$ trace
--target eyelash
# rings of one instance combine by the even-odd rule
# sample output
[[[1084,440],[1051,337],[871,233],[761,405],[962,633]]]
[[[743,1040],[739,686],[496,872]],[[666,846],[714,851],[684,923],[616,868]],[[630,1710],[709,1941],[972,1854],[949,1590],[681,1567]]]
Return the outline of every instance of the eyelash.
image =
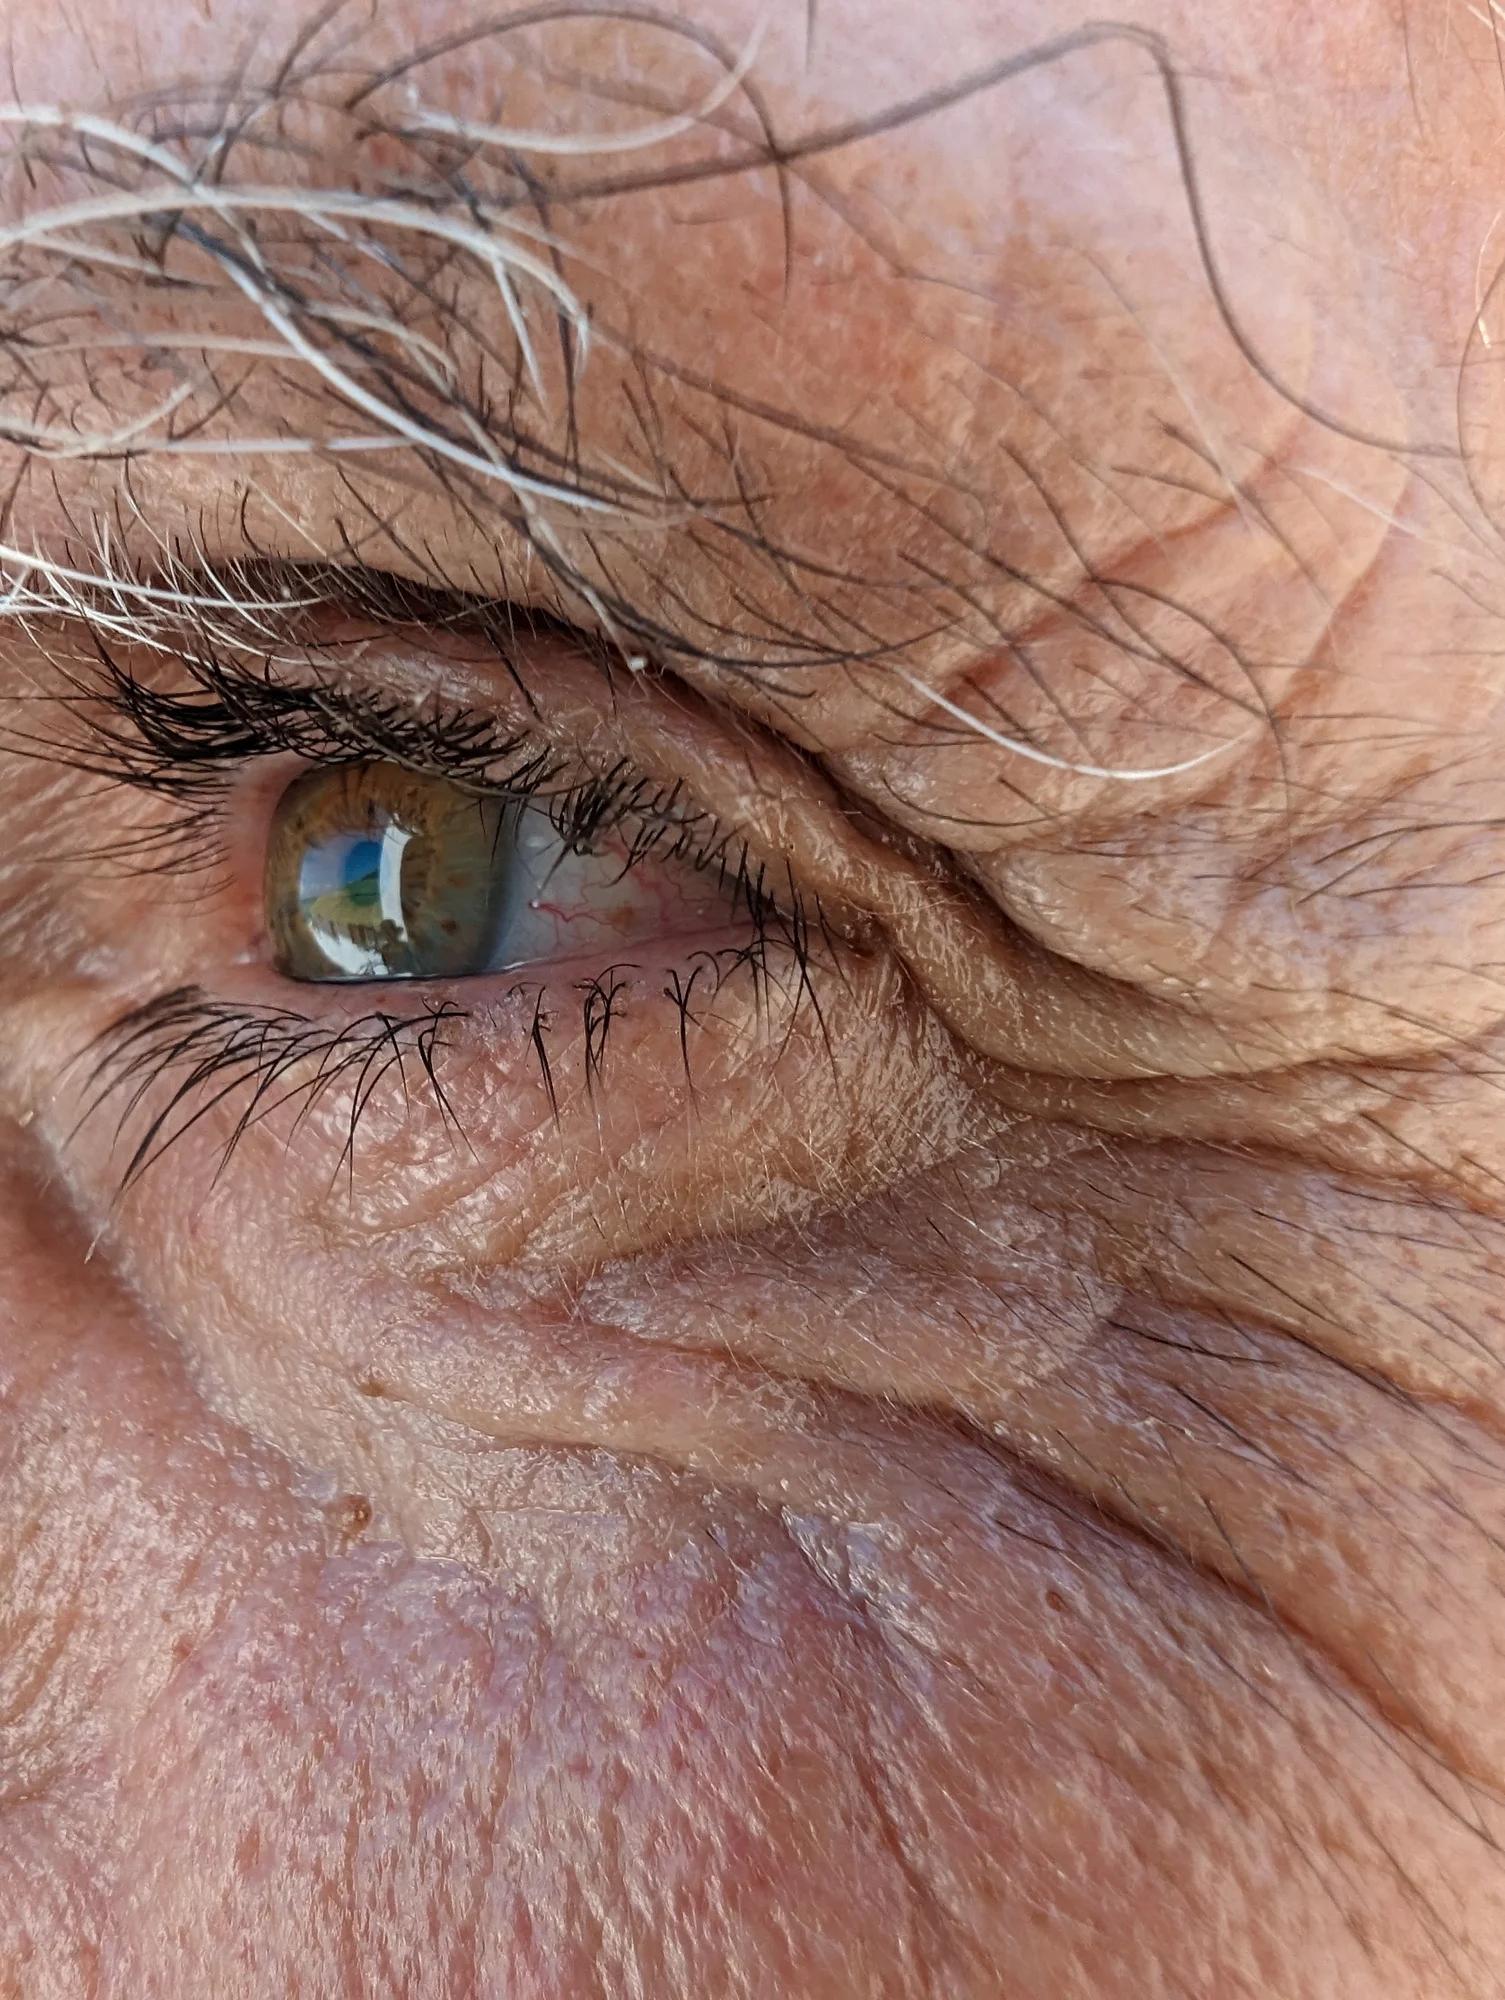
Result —
[[[165,825],[112,850],[136,868],[181,875],[210,869],[223,852],[223,811],[236,774],[253,758],[293,754],[312,767],[374,758],[499,799],[542,804],[565,845],[585,853],[612,832],[625,837],[624,874],[652,857],[712,873],[753,932],[741,947],[696,954],[662,991],[678,1010],[680,1050],[689,1077],[689,1032],[702,979],[710,995],[734,970],[749,968],[760,1009],[774,983],[798,1005],[809,1004],[826,1034],[811,976],[814,936],[832,942],[820,912],[788,873],[778,895],[746,844],[690,799],[683,782],[648,778],[623,757],[606,771],[567,781],[568,761],[526,733],[505,734],[490,717],[459,707],[426,707],[321,679],[283,679],[271,654],[241,658],[205,645],[176,656],[193,685],[170,693],[143,681],[96,638],[92,667],[69,675],[69,701],[83,724],[79,741],[31,745],[31,754],[173,802],[178,809]],[[392,1071],[405,1094],[412,1063],[446,1122],[461,1130],[435,1065],[449,1028],[468,1014],[449,999],[400,1015],[378,1011],[334,1025],[286,1008],[239,1005],[187,987],[164,994],[119,1018],[74,1060],[87,1062],[85,1106],[76,1128],[117,1102],[116,1142],[166,1078],[172,1085],[133,1146],[117,1185],[122,1194],[211,1110],[239,1094],[243,1099],[219,1160],[221,1173],[248,1130],[275,1109],[297,1103],[294,1126],[342,1084],[350,1093],[349,1125],[340,1164],[351,1171],[360,1116]],[[580,983],[585,1083],[592,1093],[602,1084],[606,1045],[626,984],[620,964]],[[535,996],[528,1041],[557,1120],[558,1109],[543,988],[519,981],[511,991]]]

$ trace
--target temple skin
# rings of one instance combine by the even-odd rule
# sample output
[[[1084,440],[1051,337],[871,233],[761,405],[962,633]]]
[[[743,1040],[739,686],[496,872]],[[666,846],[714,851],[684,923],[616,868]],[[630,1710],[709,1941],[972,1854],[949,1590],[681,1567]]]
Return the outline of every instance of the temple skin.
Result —
[[[278,982],[261,938],[257,877],[280,767],[236,778],[218,866],[194,878],[100,861],[169,807],[28,755],[20,736],[91,652],[78,620],[0,620],[0,1995],[21,2000],[565,1997],[1445,2000],[1505,1983],[1504,1151],[1500,1131],[1505,436],[1495,415],[1505,70],[1489,19],[1464,9],[1157,4],[1118,24],[1071,4],[872,0],[488,19],[448,5],[105,4],[8,8],[7,226],[224,156],[178,200],[222,233],[254,209],[257,249],[317,304],[369,198],[403,201],[321,339],[386,338],[433,366],[408,434],[339,445],[389,420],[290,353],[258,276],[149,202],[95,257],[7,240],[3,545],[74,570],[331,558],[550,615],[509,651],[410,619],[358,634],[361,685],[515,717],[564,757],[675,782],[827,914],[806,982],[735,967],[687,1013],[669,1004],[681,943],[639,939],[602,1049],[573,964],[462,990],[436,1097],[381,1084],[351,1145],[349,1093],[291,1102],[240,1135],[232,1094],[122,1187],[143,1119],[79,1058],[122,1014],[179,988],[340,1028],[384,998]],[[543,177],[515,319],[474,241],[433,262],[435,217],[472,217],[506,185],[521,132]],[[559,279],[592,332],[578,379],[545,340]],[[579,492],[517,500],[516,466]],[[124,632],[119,651],[170,680],[173,662]],[[529,1041],[540,1008],[557,1024],[546,1071]],[[504,477],[486,429],[526,441]]]

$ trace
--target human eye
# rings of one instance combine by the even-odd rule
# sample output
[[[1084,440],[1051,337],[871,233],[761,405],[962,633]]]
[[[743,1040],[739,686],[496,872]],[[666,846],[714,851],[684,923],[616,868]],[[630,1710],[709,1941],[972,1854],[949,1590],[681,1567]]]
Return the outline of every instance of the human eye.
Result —
[[[279,1156],[285,1182],[317,1205],[338,1167],[347,1187],[402,1210],[406,1178],[438,1173],[474,1206],[504,1160],[521,1182],[585,1172],[622,1179],[616,1127],[713,1128],[755,1073],[843,1069],[819,988],[867,978],[873,954],[840,935],[855,917],[804,885],[787,843],[738,804],[771,796],[757,757],[788,756],[743,722],[733,729],[688,691],[621,667],[568,631],[537,625],[498,644],[474,606],[407,596],[372,613],[372,583],[323,577],[295,613],[280,607],[308,585],[286,578],[215,626],[134,647],[102,632],[46,643],[25,701],[12,703],[8,746],[63,788],[73,838],[52,873],[103,971],[83,981],[44,1034],[79,1146],[117,1198],[153,1169],[220,1180],[248,1144]],[[252,616],[281,623],[276,638],[248,636]]]
[[[656,937],[714,929],[731,915],[715,892],[696,896],[692,881],[641,881],[652,845],[624,842],[619,829],[595,824],[596,811],[614,808],[610,785],[567,792],[555,807],[475,793],[388,762],[355,762],[305,772],[292,781],[275,806],[267,838],[265,905],[273,967],[288,979],[316,982],[477,977]],[[661,824],[662,808],[647,807],[641,817]]]
[[[146,677],[113,656],[94,687],[75,687],[92,718],[66,755],[114,783],[169,804],[153,839],[182,870],[219,853],[237,886],[261,881],[262,958],[277,977],[311,984],[468,979],[589,959],[613,947],[691,937],[714,948],[739,928],[761,930],[778,908],[746,842],[697,801],[683,773],[648,772],[606,738],[589,752],[548,716],[562,669],[597,707],[620,701],[608,661],[552,663],[553,688],[540,699],[517,686],[507,727],[493,709],[442,696],[396,699],[349,667],[349,631],[305,645],[291,663],[231,651],[179,655],[174,675]],[[421,650],[424,627],[410,622],[401,629]],[[783,902],[792,909],[800,894],[789,876]]]
[[[589,766],[524,733],[498,743],[472,710],[387,719],[388,757],[306,763],[276,799],[265,826],[264,917],[271,964],[283,977],[308,983],[473,978],[591,958],[605,951],[675,938],[715,950],[743,918],[756,928],[774,913],[763,879],[751,872],[746,844],[727,834],[676,778],[657,780],[620,756],[604,768]],[[471,748],[450,774],[444,745],[457,739]]]

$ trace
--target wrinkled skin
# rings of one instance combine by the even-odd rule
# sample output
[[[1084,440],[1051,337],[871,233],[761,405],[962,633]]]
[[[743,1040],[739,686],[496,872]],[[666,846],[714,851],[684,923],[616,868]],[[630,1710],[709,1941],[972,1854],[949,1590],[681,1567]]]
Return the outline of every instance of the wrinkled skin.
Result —
[[[179,536],[213,560],[326,553],[592,622],[608,585],[686,643],[661,674],[603,676],[555,634],[520,642],[543,730],[678,775],[831,911],[808,996],[732,975],[685,1026],[644,964],[594,1074],[565,978],[549,1093],[527,1042],[535,999],[486,983],[442,1055],[448,1103],[381,1090],[348,1157],[348,1101],[257,1124],[219,1171],[235,1104],[213,1110],[121,1195],[116,1114],[90,1116],[77,1052],[126,1008],[185,983],[343,1019],[362,1003],[283,987],[256,956],[254,773],[233,802],[229,869],[208,888],[69,860],[159,807],[9,754],[5,765],[0,1384],[0,1993],[21,2000],[163,1996],[801,1996],[1441,2000],[1505,1985],[1505,1206],[1498,1078],[1505,909],[1505,449],[1491,364],[1505,69],[1473,9],[1147,3],[1130,33],[1104,36],[790,169],[788,248],[769,168],[582,201],[553,219],[601,334],[578,397],[584,460],[673,467],[677,502],[645,526],[551,515],[573,587],[527,556],[516,517],[388,458],[8,453],[6,541],[77,558],[105,515],[140,557]],[[752,72],[785,139],[862,118],[1082,26],[1073,3],[775,6]],[[6,22],[18,100],[124,113],[144,86],[272,75],[307,22],[295,6],[111,0],[66,14],[12,4]],[[599,130],[704,98],[706,63],[642,24],[576,23],[547,75],[498,34],[424,69],[423,103],[453,116]],[[378,640],[363,672],[505,710],[521,697],[486,646],[405,627]],[[310,100],[477,17],[437,1],[332,22]],[[229,174],[323,189],[375,185],[380,144],[306,105],[299,144]],[[130,424],[175,378],[103,346],[67,393],[82,428]],[[260,440],[316,424],[273,368],[248,370],[217,434]],[[148,297],[101,272],[79,323],[130,329]],[[37,644],[18,630],[0,648],[8,693],[37,683]],[[1182,82],[1201,246],[1158,53]],[[745,534],[716,537],[697,503],[740,486]],[[789,633],[823,633],[848,662],[789,666]],[[57,196],[44,171],[5,180],[13,217]],[[738,50],[755,18],[708,0],[697,17]],[[642,87],[626,112],[582,73]]]

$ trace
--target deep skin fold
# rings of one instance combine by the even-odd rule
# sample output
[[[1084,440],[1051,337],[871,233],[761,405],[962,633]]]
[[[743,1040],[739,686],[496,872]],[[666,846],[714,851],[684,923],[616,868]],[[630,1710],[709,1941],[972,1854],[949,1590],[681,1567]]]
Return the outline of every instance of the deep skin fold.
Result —
[[[8,23],[18,98],[95,109],[110,130],[34,122],[17,140],[12,213],[151,184],[145,213],[90,242],[133,267],[13,249],[8,543],[68,567],[21,577],[0,665],[17,750],[59,673],[173,673],[221,589],[254,598],[269,565],[337,563],[385,602],[356,676],[381,699],[527,724],[709,816],[829,917],[800,976],[676,958],[431,998],[459,1011],[424,1090],[365,1068],[236,1132],[244,1095],[201,1117],[120,1197],[123,1153],[73,1057],[140,1007],[281,1008],[240,883],[257,872],[257,783],[207,789],[220,861],[187,877],[97,859],[183,856],[181,802],[5,752],[1,1070],[9,1179],[0,1211],[0,1978],[19,1994],[136,1993],[1490,1994],[1501,1979],[1499,1666],[1498,613],[1490,252],[1502,79],[1489,26],[1174,7],[1123,24],[955,3],[917,21],[901,8],[773,16],[747,78],[700,121],[622,160],[507,156],[475,123],[593,132],[675,116],[736,70],[751,19],[548,10],[529,33],[437,9],[174,18],[168,61],[130,12]],[[474,248],[432,233],[486,209],[536,223],[545,273],[518,280],[532,357]],[[351,383],[423,434],[399,453],[273,450],[377,422]],[[147,129],[189,176],[256,199],[257,238],[123,141]],[[296,995],[326,1044],[388,997]],[[353,188],[411,202],[397,219],[309,229]],[[405,584],[482,612],[482,644],[400,602]],[[498,465],[612,504],[597,515],[509,492]],[[269,300],[347,379],[343,404],[264,313]]]

